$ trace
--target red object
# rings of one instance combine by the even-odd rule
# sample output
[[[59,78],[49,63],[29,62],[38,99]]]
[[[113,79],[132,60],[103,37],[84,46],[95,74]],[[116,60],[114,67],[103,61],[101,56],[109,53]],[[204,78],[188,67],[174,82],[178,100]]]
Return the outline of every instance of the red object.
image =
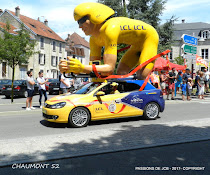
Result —
[[[19,90],[21,89],[20,86],[16,86],[15,88],[14,86],[14,89]]]
[[[168,60],[165,59],[161,57],[157,58],[157,59],[154,66],[154,71],[168,70],[172,70],[170,69],[175,68],[177,70],[184,70],[187,68],[184,66],[172,63]]]

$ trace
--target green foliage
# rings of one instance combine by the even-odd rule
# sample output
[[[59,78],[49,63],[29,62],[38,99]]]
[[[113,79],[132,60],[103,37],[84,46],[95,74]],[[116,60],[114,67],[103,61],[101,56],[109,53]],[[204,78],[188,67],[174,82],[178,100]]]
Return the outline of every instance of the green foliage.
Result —
[[[34,49],[36,45],[36,40],[31,39],[30,34],[24,29],[24,25],[21,25],[21,28],[17,31],[17,34],[11,34],[10,32],[11,28],[9,23],[8,21],[4,29],[0,29],[2,32],[3,30],[3,37],[0,37],[0,62],[5,61],[12,69],[12,92],[11,97],[12,95],[11,102],[13,102],[13,93],[14,89],[13,85],[15,73],[15,68],[17,65],[26,64],[28,63],[29,57],[38,52],[35,52]]]
[[[141,20],[147,23],[152,25],[153,27],[157,28],[159,24],[160,20],[160,14],[161,16],[163,9],[164,11],[164,6],[166,2],[166,0],[140,0],[142,1],[136,0],[130,0],[128,5],[127,6],[129,17],[135,19]]]
[[[178,19],[174,17],[176,16],[172,16],[171,19],[167,20],[167,22],[157,28],[157,29],[159,36],[160,40],[159,41],[159,47],[158,52],[162,52],[168,49],[170,49],[173,43],[173,28],[174,22]]]
[[[174,57],[174,61],[176,64],[183,65],[184,65],[184,59],[180,56],[175,58]]]
[[[5,29],[3,29],[3,32],[4,34],[2,38],[0,38],[0,61],[6,61],[8,65],[12,68],[15,68],[17,65],[26,64],[28,63],[29,57],[36,53],[34,50],[36,44],[36,40],[31,39],[31,38],[28,32],[25,30],[23,24],[21,27],[17,32],[17,35],[13,34],[10,34],[10,24],[7,22]]]

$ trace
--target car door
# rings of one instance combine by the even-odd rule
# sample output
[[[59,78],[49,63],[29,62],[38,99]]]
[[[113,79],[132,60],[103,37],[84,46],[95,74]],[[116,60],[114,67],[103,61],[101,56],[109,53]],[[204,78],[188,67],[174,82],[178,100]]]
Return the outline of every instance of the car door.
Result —
[[[124,107],[122,103],[119,101],[126,95],[122,93],[114,94],[110,94],[111,90],[110,88],[110,84],[106,84],[108,85],[104,86],[96,92],[93,96],[94,103],[93,106],[93,110],[94,116],[93,114],[92,119],[99,119],[114,118],[124,114]],[[104,94],[105,95],[97,96],[97,94],[98,92],[103,92]]]

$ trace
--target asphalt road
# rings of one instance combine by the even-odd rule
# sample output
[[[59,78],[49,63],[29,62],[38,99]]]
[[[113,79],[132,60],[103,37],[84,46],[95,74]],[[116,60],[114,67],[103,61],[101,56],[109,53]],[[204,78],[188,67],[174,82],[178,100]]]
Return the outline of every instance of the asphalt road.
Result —
[[[38,96],[35,96],[33,100],[33,106],[37,109],[30,111],[25,111],[25,98],[21,98],[15,99],[13,104],[9,103],[10,99],[5,99],[4,96],[0,96],[0,115],[1,122],[0,133],[0,139],[10,139],[28,137],[48,135],[57,134],[70,133],[74,132],[79,133],[88,131],[93,130],[108,128],[113,128],[117,126],[121,126],[126,125],[132,126],[137,123],[141,125],[157,124],[164,122],[183,121],[187,120],[198,119],[210,118],[209,110],[210,98],[203,101],[199,100],[191,102],[184,102],[179,100],[171,101],[166,101],[166,107],[164,112],[160,113],[160,117],[156,120],[144,120],[138,117],[113,120],[97,121],[91,122],[89,126],[85,128],[78,128],[80,129],[71,128],[66,124],[57,124],[46,122],[42,117],[42,113],[38,103]],[[1,101],[7,100],[7,103],[1,103]]]

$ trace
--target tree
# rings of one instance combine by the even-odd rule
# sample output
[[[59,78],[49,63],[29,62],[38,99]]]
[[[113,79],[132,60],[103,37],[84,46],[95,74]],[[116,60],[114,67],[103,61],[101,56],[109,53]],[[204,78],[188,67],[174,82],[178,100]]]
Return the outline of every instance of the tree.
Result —
[[[175,63],[180,65],[184,65],[184,59],[180,56],[175,58],[174,59]]]
[[[176,16],[172,16],[171,19],[167,20],[166,23],[165,23],[157,28],[157,30],[159,34],[159,45],[158,52],[162,52],[168,49],[170,49],[173,43],[173,30],[174,22],[178,19],[174,17]]]
[[[0,29],[3,31],[3,35],[2,39],[0,36],[0,61],[6,61],[8,65],[12,68],[12,87],[11,102],[13,102],[13,100],[14,92],[13,94],[14,89],[13,85],[15,72],[15,68],[17,65],[26,64],[28,63],[29,57],[38,52],[35,52],[34,49],[37,43],[36,44],[36,40],[32,39],[30,36],[29,32],[24,29],[24,25],[22,24],[20,28],[19,30],[18,28],[17,34],[11,34],[10,31],[11,28],[9,22],[7,22],[5,27],[3,28],[5,29]]]

